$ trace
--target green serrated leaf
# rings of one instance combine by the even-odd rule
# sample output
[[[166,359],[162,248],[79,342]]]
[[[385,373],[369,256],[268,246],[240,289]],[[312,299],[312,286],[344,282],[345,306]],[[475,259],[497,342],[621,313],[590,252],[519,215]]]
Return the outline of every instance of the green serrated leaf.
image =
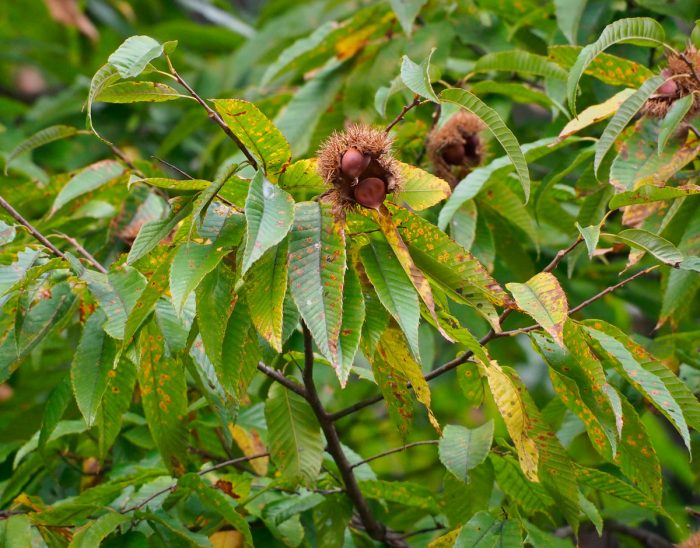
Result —
[[[662,153],[669,139],[677,130],[680,124],[690,109],[694,102],[694,95],[690,94],[682,97],[676,100],[668,111],[660,126],[658,145],[658,155]]]
[[[659,75],[648,80],[635,92],[626,99],[621,105],[606,127],[596,146],[596,151],[594,161],[594,169],[597,174],[599,168],[605,156],[612,146],[622,131],[636,114],[647,100],[665,80],[665,77]]]
[[[469,111],[483,121],[486,126],[503,147],[514,166],[525,195],[525,201],[528,202],[530,191],[530,178],[526,160],[516,138],[497,113],[474,95],[465,90],[453,88],[442,91],[440,95],[440,101],[456,104]]]
[[[96,519],[89,522],[75,531],[68,548],[90,548],[101,545],[99,544],[120,525],[133,519],[128,515],[122,514],[114,511],[110,511]]]
[[[293,484],[313,485],[317,481],[324,450],[320,428],[311,407],[302,397],[278,384],[273,384],[265,404],[265,415],[268,428],[268,441],[272,460],[281,472],[283,478]]]
[[[103,311],[98,309],[87,320],[71,366],[71,378],[73,390],[77,404],[89,428],[94,424],[100,404],[108,383],[108,378],[116,353],[116,343],[102,330],[106,317]]]
[[[179,93],[170,86],[157,82],[120,82],[108,86],[101,90],[99,95],[93,100],[102,102],[119,104],[139,102],[164,102],[189,97]]]
[[[289,194],[266,179],[262,171],[258,171],[251,182],[245,208],[245,213],[247,222],[246,235],[246,246],[244,252],[242,266],[242,274],[246,273],[251,266],[269,249],[280,242],[286,235],[292,225],[294,217],[294,200]]]
[[[302,318],[308,327],[320,351],[333,365],[338,373],[340,365],[338,350],[338,343],[342,319],[343,284],[346,266],[345,237],[342,226],[335,218],[329,205],[312,202],[304,202],[296,205],[294,226],[289,236],[289,282],[291,293]]]
[[[553,79],[565,80],[567,76],[566,71],[556,64],[551,62],[547,57],[542,56],[522,50],[513,50],[489,53],[479,58],[474,67],[473,72],[484,72],[497,71],[516,72],[526,74],[533,74]]]
[[[645,230],[639,229],[627,229],[615,234],[602,233],[604,237],[623,243],[633,248],[642,250],[651,254],[663,263],[676,267],[683,261],[684,255],[670,242],[664,238]]]
[[[352,368],[357,350],[359,346],[365,315],[365,304],[359,278],[354,268],[350,265],[345,272],[343,292],[343,314],[340,332],[338,353],[340,364],[339,378],[341,386],[345,386],[346,381]]]
[[[138,76],[146,67],[151,61],[159,57],[163,52],[163,45],[150,37],[141,35],[143,36],[132,36],[128,38],[109,56],[108,61],[117,71],[122,78],[130,78]]]
[[[216,245],[216,243],[206,245],[193,242],[186,242],[178,248],[173,257],[170,271],[169,284],[173,305],[178,314],[181,314],[188,298],[207,274],[214,269],[221,260],[230,250]]]
[[[431,84],[429,71],[430,67],[430,60],[435,49],[434,47],[420,65],[414,63],[407,55],[403,55],[400,75],[402,80],[407,87],[416,94],[437,103],[441,102],[434,91]]]
[[[469,471],[484,462],[489,453],[493,437],[494,421],[489,421],[479,427],[471,429],[455,425],[447,425],[444,429],[438,446],[440,460],[453,475],[464,482],[469,482]]]
[[[139,343],[139,360],[138,379],[144,412],[148,426],[165,465],[174,475],[184,474],[187,451],[187,432],[185,418],[187,411],[187,387],[184,367],[179,359],[165,355],[164,339],[155,320],[151,320],[141,331]]]
[[[505,285],[513,295],[518,306],[531,316],[542,327],[555,338],[558,343],[563,347],[563,327],[568,315],[568,303],[564,292],[555,276],[547,272],[541,272],[523,284],[517,283],[510,283]]]
[[[583,48],[569,74],[567,85],[567,95],[571,112],[576,116],[576,95],[580,78],[588,66],[598,54],[614,44],[630,42],[649,44],[655,46],[663,44],[665,37],[664,29],[658,22],[653,19],[645,17],[620,19],[606,26],[597,41]],[[657,85],[650,93],[656,90]]]
[[[123,174],[125,170],[121,163],[113,160],[104,160],[93,164],[83,169],[77,174],[69,180],[56,197],[51,208],[51,214],[53,214],[67,203],[84,194],[98,189]]]

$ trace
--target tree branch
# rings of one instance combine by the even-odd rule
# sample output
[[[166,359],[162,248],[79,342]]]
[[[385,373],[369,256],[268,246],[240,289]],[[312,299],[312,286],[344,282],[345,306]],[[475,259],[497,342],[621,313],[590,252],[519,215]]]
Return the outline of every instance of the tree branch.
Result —
[[[28,230],[28,231],[34,238],[51,251],[54,255],[67,261],[69,260],[66,255],[52,243],[40,232],[11,205],[0,195],[0,206],[12,217]],[[62,237],[71,243],[81,255],[85,258],[97,269],[103,273],[108,272],[101,264],[74,239],[60,233],[59,237]]]
[[[233,465],[269,456],[269,452],[265,452],[249,456],[240,457],[224,461],[211,466],[198,472],[198,476],[203,476],[211,472]],[[165,493],[173,491],[177,487],[177,483],[173,483],[173,484],[154,493],[139,503],[135,505],[120,511],[120,513],[125,514],[140,509],[152,500]]]
[[[207,113],[209,118],[221,128],[232,141],[236,144],[254,169],[258,168],[257,162],[250,152],[240,139],[236,136],[228,125],[218,113],[210,107],[208,103],[201,97],[194,90],[180,75],[173,66],[167,54],[166,57],[170,72],[175,78],[179,84],[183,86],[192,97],[204,108]]]
[[[313,378],[313,368],[314,360],[311,334],[303,320],[302,325],[304,337],[304,354],[305,358],[303,378],[307,400],[318,420],[327,442],[327,450],[332,457],[338,469],[344,484],[347,495],[353,503],[365,530],[370,537],[376,540],[387,540],[387,530],[385,526],[377,521],[371,511],[366,500],[362,494],[349,462],[342,448],[337,431],[331,418],[326,412],[318,395]]]
[[[416,94],[414,97],[412,102],[402,108],[402,110],[397,116],[397,117],[388,124],[385,129],[385,133],[389,133],[390,130],[404,118],[408,111],[421,104],[422,102],[419,95]]]
[[[85,258],[99,271],[104,274],[108,272],[106,268],[101,265],[98,260],[81,245],[76,239],[69,236],[60,232],[58,232],[52,235],[66,240]]]
[[[257,366],[258,370],[262,372],[277,382],[304,398],[307,399],[307,394],[305,389],[297,383],[286,377],[279,371],[269,367],[262,362],[259,362]]]
[[[395,453],[401,452],[407,449],[418,446],[429,445],[433,445],[437,444],[440,440],[426,440],[422,441],[418,441],[403,445],[403,446],[391,449],[378,454],[363,460],[352,464],[351,467],[353,469],[357,467],[375,460]]]

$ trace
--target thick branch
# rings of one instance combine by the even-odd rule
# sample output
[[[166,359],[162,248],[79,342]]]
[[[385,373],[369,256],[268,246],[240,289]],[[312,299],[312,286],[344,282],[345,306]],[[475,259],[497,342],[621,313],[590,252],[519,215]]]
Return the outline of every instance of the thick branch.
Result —
[[[258,165],[255,159],[247,148],[240,139],[236,136],[228,125],[218,113],[210,107],[208,103],[201,97],[194,90],[180,75],[175,69],[167,56],[166,56],[171,74],[173,75],[179,84],[183,86],[192,97],[204,108],[207,113],[209,118],[221,128],[226,134],[239,148],[253,168],[257,169]]]
[[[362,494],[356,479],[352,471],[352,467],[343,450],[336,430],[332,420],[326,412],[318,395],[313,378],[313,364],[314,360],[311,334],[306,325],[302,322],[304,337],[304,347],[305,361],[303,377],[307,400],[318,420],[327,442],[327,450],[332,457],[341,475],[348,496],[353,503],[364,528],[370,537],[376,540],[385,540],[387,531],[385,527],[374,518],[366,500]]]

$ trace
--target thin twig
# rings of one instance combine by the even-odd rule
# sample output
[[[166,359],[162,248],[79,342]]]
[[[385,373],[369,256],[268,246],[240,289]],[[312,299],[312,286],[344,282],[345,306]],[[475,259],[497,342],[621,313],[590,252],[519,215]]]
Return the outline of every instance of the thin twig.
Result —
[[[116,156],[123,162],[137,175],[142,178],[146,178],[145,177],[144,173],[135,166],[135,165],[121,149],[112,143],[103,139],[99,139],[108,146],[115,156]]]
[[[389,133],[390,130],[403,119],[407,112],[413,108],[421,104],[422,102],[419,95],[416,94],[414,97],[412,102],[402,108],[402,110],[397,116],[397,117],[388,124],[385,129],[385,133]]]
[[[407,449],[418,446],[429,445],[434,445],[438,443],[438,440],[424,440],[403,445],[403,446],[391,449],[352,464],[350,468],[355,468],[364,464],[368,463],[372,461],[395,453],[401,452]]]
[[[204,108],[207,113],[209,118],[216,123],[239,148],[254,169],[258,169],[258,165],[255,159],[247,148],[240,139],[236,136],[228,125],[218,113],[210,107],[208,103],[198,95],[195,91],[179,74],[173,66],[167,54],[166,59],[171,73],[175,78],[179,84],[183,86],[192,97]]]
[[[53,244],[43,235],[26,219],[18,212],[0,195],[0,207],[6,210],[9,214],[29,231],[31,235],[51,251],[56,256],[68,261],[66,255]]]
[[[196,473],[200,476],[203,476],[211,472],[233,465],[243,462],[247,462],[253,460],[269,456],[268,452],[231,459],[211,466]],[[173,483],[173,484],[154,493],[136,505],[123,510],[119,513],[125,514],[140,509],[152,500],[165,493],[173,491],[177,487],[177,483]]]
[[[152,155],[151,157],[161,163],[179,173],[188,179],[192,180],[194,177],[178,167],[159,157]]]
[[[388,541],[386,527],[376,520],[369,506],[360,489],[349,462],[342,447],[337,431],[330,417],[324,409],[317,392],[313,377],[313,369],[314,361],[312,335],[303,321],[302,326],[304,337],[304,367],[303,378],[307,401],[315,414],[325,436],[327,444],[327,450],[337,466],[345,487],[346,492],[357,512],[364,528],[368,535],[375,540]]]
[[[699,85],[700,83],[700,77],[697,72],[694,63],[690,61],[684,52],[679,52],[678,55],[681,60],[687,65],[690,70],[693,77]]]
[[[60,232],[57,232],[48,236],[55,236],[66,240],[86,259],[99,271],[104,274],[108,272],[106,268],[90,253],[74,238]]]

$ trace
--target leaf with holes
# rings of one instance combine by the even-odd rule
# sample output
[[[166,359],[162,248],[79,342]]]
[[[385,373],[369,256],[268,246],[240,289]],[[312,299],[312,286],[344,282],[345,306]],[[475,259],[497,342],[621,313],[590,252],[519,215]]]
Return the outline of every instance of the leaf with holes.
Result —
[[[161,455],[164,465],[175,475],[182,475],[185,471],[185,462],[187,453],[188,435],[186,425],[187,401],[187,386],[184,366],[179,359],[165,355],[164,339],[154,318],[142,329],[139,344],[139,360],[138,379],[145,418],[154,441]]]
[[[213,101],[215,108],[232,131],[241,141],[246,148],[261,162],[263,170],[268,179],[275,182],[291,160],[291,153],[289,145],[282,133],[274,125],[254,104],[240,99],[217,99]]]
[[[245,213],[247,222],[246,235],[246,243],[242,265],[242,273],[245,274],[252,265],[269,249],[280,242],[288,233],[294,218],[294,200],[289,194],[266,179],[262,171],[258,171],[251,182],[245,206]]]
[[[303,202],[295,206],[295,221],[289,237],[289,283],[292,296],[321,353],[332,363],[338,373],[340,366],[340,359],[338,355],[338,343],[342,319],[343,284],[346,266],[345,237],[342,226],[333,215],[331,206],[312,202]]]
[[[246,276],[246,298],[252,321],[260,335],[278,352],[282,352],[283,302],[287,290],[288,270],[288,249],[287,240],[283,240],[276,246],[270,249],[255,263]]]
[[[272,460],[280,472],[283,479],[292,484],[314,485],[318,479],[324,451],[320,428],[311,407],[302,397],[274,382],[265,404],[265,417],[268,429],[268,441]]]
[[[513,165],[520,181],[527,202],[530,192],[530,178],[527,163],[516,137],[503,121],[496,111],[489,107],[474,95],[462,89],[445,89],[440,95],[440,101],[456,104],[480,118],[505,150]]]
[[[665,39],[665,33],[663,27],[653,19],[645,17],[621,19],[607,26],[603,31],[597,41],[583,48],[570,71],[567,84],[567,95],[571,112],[576,116],[576,96],[579,80],[588,66],[595,58],[599,54],[609,47],[615,44],[632,42],[655,46],[662,45]]]
[[[518,306],[528,314],[563,347],[563,327],[568,315],[568,305],[566,296],[557,279],[550,273],[543,271],[524,283],[512,283],[506,284],[507,289],[512,293]]]
[[[471,429],[456,425],[447,425],[444,430],[438,446],[440,460],[453,475],[464,482],[469,482],[469,471],[482,463],[488,456],[493,438],[494,424],[492,420],[476,428]]]

